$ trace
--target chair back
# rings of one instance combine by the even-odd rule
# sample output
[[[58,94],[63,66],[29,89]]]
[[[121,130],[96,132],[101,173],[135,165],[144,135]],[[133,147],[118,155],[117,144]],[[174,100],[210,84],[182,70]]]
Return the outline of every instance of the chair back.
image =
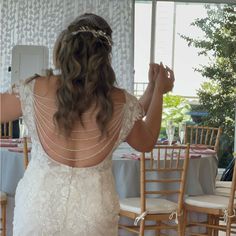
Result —
[[[185,143],[194,144],[204,145],[209,146],[207,147],[213,149],[216,151],[217,151],[219,146],[219,142],[220,136],[222,132],[222,128],[221,127],[217,128],[214,127],[200,126],[186,125],[185,132],[185,137],[184,141]]]
[[[13,123],[11,120],[10,122],[2,123],[0,126],[0,138],[12,138],[13,134]]]
[[[180,214],[183,207],[183,200],[185,189],[186,176],[189,159],[189,144],[180,146],[176,145],[171,146],[163,145],[159,145],[155,146],[151,153],[142,153],[141,162],[141,179],[140,183],[141,199],[141,212],[146,212],[146,197],[158,197],[165,198],[169,200],[174,199],[178,201],[178,210]]]

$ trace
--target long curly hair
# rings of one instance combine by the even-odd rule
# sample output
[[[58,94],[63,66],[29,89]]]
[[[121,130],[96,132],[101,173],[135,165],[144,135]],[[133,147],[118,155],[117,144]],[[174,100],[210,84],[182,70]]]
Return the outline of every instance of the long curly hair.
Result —
[[[54,115],[54,122],[59,131],[63,133],[67,136],[70,136],[75,122],[79,120],[82,126],[84,125],[82,116],[93,104],[98,110],[96,117],[96,121],[102,135],[107,134],[107,126],[113,115],[113,103],[111,97],[111,91],[116,81],[115,74],[111,66],[112,34],[112,30],[106,21],[102,18],[94,14],[86,13],[77,18],[59,35],[54,48],[54,62],[56,69],[60,70],[58,88],[56,92],[56,102],[58,109]],[[91,31],[102,33],[100,34],[94,34]],[[91,29],[90,32],[82,29]]]

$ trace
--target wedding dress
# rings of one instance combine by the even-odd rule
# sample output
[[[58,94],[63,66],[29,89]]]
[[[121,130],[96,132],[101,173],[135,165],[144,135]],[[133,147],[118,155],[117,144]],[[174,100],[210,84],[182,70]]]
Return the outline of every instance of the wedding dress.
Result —
[[[124,91],[126,97],[124,104],[114,104],[114,114],[118,117],[114,117],[113,122],[109,127],[114,134],[113,138],[108,139],[104,138],[98,146],[94,140],[88,135],[89,139],[82,139],[84,133],[80,132],[76,138],[76,142],[85,144],[86,148],[82,148],[78,143],[78,149],[79,157],[86,162],[92,159],[91,163],[97,163],[88,167],[75,167],[59,162],[60,158],[52,158],[54,152],[59,152],[53,156],[60,155],[60,148],[54,139],[46,139],[48,133],[53,134],[47,120],[47,107],[44,107],[43,101],[43,97],[37,96],[34,91],[35,79],[27,84],[20,83],[16,88],[20,98],[24,121],[28,129],[32,142],[31,159],[23,177],[20,181],[16,189],[13,229],[13,236],[118,236],[118,219],[119,205],[118,196],[115,189],[112,171],[112,153],[120,143],[124,141],[134,124],[134,122],[142,116],[142,109],[135,97]],[[77,150],[76,146],[71,152]],[[47,131],[43,136],[43,130]],[[78,142],[78,136],[82,140]],[[47,148],[47,143],[51,148]],[[100,159],[96,159],[98,155]]]

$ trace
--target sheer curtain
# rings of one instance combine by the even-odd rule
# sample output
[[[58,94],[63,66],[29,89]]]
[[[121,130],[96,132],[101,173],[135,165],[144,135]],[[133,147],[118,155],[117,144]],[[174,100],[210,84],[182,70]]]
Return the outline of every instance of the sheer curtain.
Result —
[[[0,44],[0,79],[1,91],[5,90],[10,86],[11,78],[11,74],[8,70],[8,67],[11,66],[11,52],[14,45],[41,45],[49,47],[49,59],[50,63],[49,67],[52,67],[52,49],[56,38],[59,32],[63,29],[77,16],[86,12],[91,12],[99,15],[106,19],[113,29],[113,39],[114,43],[112,57],[112,62],[116,75],[119,86],[132,91],[133,89],[133,26],[132,17],[134,7],[133,0],[55,0],[51,1],[45,0],[0,0],[1,13],[0,14],[0,34],[1,39]]]

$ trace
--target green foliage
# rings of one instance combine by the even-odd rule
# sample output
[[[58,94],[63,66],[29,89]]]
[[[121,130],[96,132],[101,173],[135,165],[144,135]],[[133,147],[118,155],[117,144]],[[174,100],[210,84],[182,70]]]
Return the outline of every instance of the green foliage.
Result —
[[[208,81],[203,83],[198,91],[199,100],[202,110],[208,111],[208,115],[205,119],[203,124],[216,127],[223,126],[224,137],[229,137],[227,142],[233,145],[234,129],[234,120],[236,96],[236,5],[223,5],[214,6],[206,5],[207,13],[208,17],[201,19],[197,19],[191,25],[198,27],[203,31],[205,35],[204,39],[195,39],[185,36],[180,36],[187,41],[188,45],[191,45],[199,49],[199,55],[206,55],[209,59],[209,64],[206,66],[201,66],[197,69]]]
[[[170,93],[169,93],[165,95],[163,101],[163,106],[162,125],[164,127],[166,127],[166,121],[171,120],[172,120],[175,126],[178,126],[179,123],[188,121],[192,118],[190,116],[186,114],[186,113],[190,111],[190,106],[188,102],[185,98],[182,97],[177,95],[173,95]]]
[[[175,126],[178,127],[178,124],[181,122],[185,122],[191,120],[191,117],[185,113],[189,112],[191,107],[186,99],[180,96],[174,95],[170,93],[169,93],[165,95],[163,99],[163,105],[162,122],[162,126],[160,134],[160,138],[166,137],[165,129],[166,125],[166,123],[168,120],[172,120]]]
[[[233,154],[232,156],[233,150],[233,146],[230,139],[228,135],[224,134],[223,134],[220,139],[220,145],[218,153],[219,159],[219,166],[224,167],[228,166],[228,165],[233,158]]]

